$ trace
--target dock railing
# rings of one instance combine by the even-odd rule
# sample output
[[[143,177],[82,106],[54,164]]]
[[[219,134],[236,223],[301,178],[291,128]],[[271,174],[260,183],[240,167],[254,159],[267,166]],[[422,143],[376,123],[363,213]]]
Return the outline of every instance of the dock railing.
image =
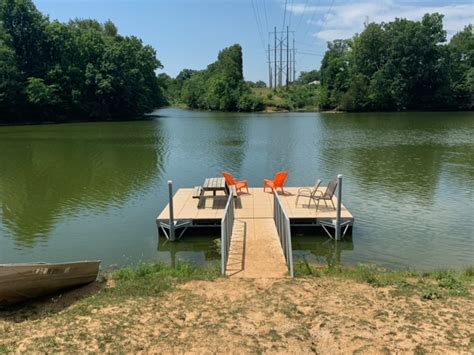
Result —
[[[222,275],[225,275],[231,241],[232,234],[235,214],[234,199],[232,192],[228,198],[224,212],[224,216],[221,220],[221,269]]]
[[[288,216],[282,204],[281,199],[278,195],[277,191],[274,191],[274,203],[273,216],[276,227],[285,258],[290,276],[294,277],[293,257],[292,252],[291,232],[290,225],[290,221]]]

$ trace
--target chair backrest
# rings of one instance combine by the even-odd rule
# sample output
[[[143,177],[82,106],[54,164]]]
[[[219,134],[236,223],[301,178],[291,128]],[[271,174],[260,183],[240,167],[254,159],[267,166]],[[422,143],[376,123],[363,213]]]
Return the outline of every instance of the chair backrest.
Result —
[[[333,179],[328,185],[326,190],[323,196],[327,199],[332,199],[338,184],[338,180],[337,179]]]
[[[225,179],[227,184],[230,186],[234,185],[236,184],[233,177],[230,173],[226,172],[223,172],[223,175]]]
[[[321,181],[322,180],[318,179],[315,184],[311,192],[311,196],[314,196],[318,190],[319,187],[321,183]]]
[[[288,175],[288,172],[286,171],[281,171],[276,174],[275,177],[273,184],[275,188],[278,187],[283,187]]]

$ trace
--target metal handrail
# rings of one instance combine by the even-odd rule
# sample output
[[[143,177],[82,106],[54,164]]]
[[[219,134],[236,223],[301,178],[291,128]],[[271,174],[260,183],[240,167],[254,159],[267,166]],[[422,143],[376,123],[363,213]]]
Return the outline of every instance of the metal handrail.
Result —
[[[235,213],[235,209],[233,199],[233,195],[234,194],[230,193],[228,198],[224,212],[224,216],[221,220],[221,272],[224,276],[226,272],[226,267],[228,259],[232,233],[234,222]]]
[[[276,191],[274,191],[274,203],[273,216],[277,231],[283,251],[288,268],[289,273],[291,277],[294,277],[293,257],[292,252],[291,231],[289,218],[282,204],[281,200]]]

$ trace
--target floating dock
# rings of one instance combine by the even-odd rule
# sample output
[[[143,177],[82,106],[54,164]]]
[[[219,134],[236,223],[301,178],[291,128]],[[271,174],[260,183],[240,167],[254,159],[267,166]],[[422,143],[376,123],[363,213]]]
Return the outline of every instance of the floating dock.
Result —
[[[334,224],[337,217],[337,211],[330,202],[321,201],[317,210],[314,201],[310,202],[307,197],[300,197],[296,206],[296,200],[299,187],[286,187],[283,193],[279,191],[277,196],[270,190],[265,191],[260,188],[249,188],[248,193],[244,190],[235,197],[229,197],[223,192],[219,192],[215,196],[211,193],[203,194],[201,199],[193,198],[194,188],[180,188],[172,198],[174,224],[178,229],[181,225],[186,228],[203,227],[221,227],[222,231],[223,273],[230,276],[239,277],[263,277],[276,278],[288,276],[293,274],[293,269],[291,251],[291,227],[310,227],[310,230]],[[341,204],[339,224],[344,226],[350,233],[354,218],[347,208]],[[157,218],[157,226],[169,224],[170,220],[170,208],[168,204]],[[337,196],[333,196],[334,206],[338,206]],[[325,191],[326,187],[320,187],[321,192]],[[222,223],[231,223],[226,228]],[[231,218],[227,216],[230,212]]]
[[[215,196],[211,193],[204,195],[202,205],[198,207],[198,199],[193,198],[193,188],[180,188],[173,197],[174,211],[174,219],[178,221],[187,221],[191,223],[189,227],[198,227],[203,226],[207,227],[220,226],[221,220],[224,216],[224,211],[228,197],[223,192]],[[299,187],[289,187],[285,189],[285,193],[277,192],[288,215],[292,226],[312,226],[319,227],[321,221],[329,221],[336,218],[336,211],[329,201],[327,208],[322,200],[317,211],[313,200],[309,206],[308,198],[300,197],[297,206],[295,203]],[[257,188],[249,188],[249,193],[244,192],[240,193],[234,198],[235,208],[235,218],[248,218],[252,219],[267,218],[273,218],[273,192],[268,189],[265,193],[262,187]],[[354,218],[347,208],[342,204],[341,213],[341,217],[344,221],[348,220],[353,222]],[[157,218],[157,221],[168,222],[169,218],[169,205],[167,205]],[[337,206],[337,197],[334,195],[333,200],[334,206]],[[327,187],[321,187],[319,188],[323,193]]]

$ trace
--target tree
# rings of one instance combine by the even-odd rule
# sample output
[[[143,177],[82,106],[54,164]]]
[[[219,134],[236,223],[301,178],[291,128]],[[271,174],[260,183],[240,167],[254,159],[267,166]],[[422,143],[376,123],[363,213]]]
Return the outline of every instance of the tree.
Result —
[[[452,106],[470,110],[474,109],[474,29],[472,23],[464,28],[464,30],[453,36],[448,46],[449,50],[449,65],[450,87],[452,96],[450,102]]]
[[[319,71],[315,69],[316,70],[306,71],[302,71],[299,76],[296,82],[298,84],[304,85],[315,81],[319,81],[320,79],[320,73]]]
[[[10,115],[17,105],[21,103],[20,99],[22,87],[20,71],[18,67],[15,52],[11,45],[10,39],[1,26],[0,29],[0,122],[2,116]]]
[[[40,120],[67,120],[72,118],[105,119],[135,116],[150,111],[166,102],[154,70],[162,67],[153,48],[143,44],[141,40],[135,37],[124,37],[119,35],[116,26],[109,20],[103,24],[91,19],[75,19],[66,24],[58,21],[50,21],[37,10],[31,0],[0,0],[0,116],[5,120],[19,120],[33,116]]]
[[[262,105],[261,100],[253,95],[248,84],[244,82],[243,76],[242,57],[242,47],[237,44],[219,51],[217,61],[209,65],[206,70],[195,72],[182,72],[177,77],[183,84],[181,94],[182,101],[191,108],[212,110],[229,111],[248,111],[256,109],[261,109]],[[186,76],[190,79],[183,80]]]
[[[463,32],[454,36],[449,45],[446,45],[446,33],[443,28],[443,15],[436,13],[424,15],[421,21],[412,21],[405,19],[396,19],[392,22],[379,24],[370,23],[362,33],[354,36],[352,40],[337,40],[329,44],[321,65],[321,108],[341,108],[347,110],[385,110],[467,108],[473,108],[473,86],[472,79],[474,75],[472,59],[473,37],[472,26],[468,26]]]
[[[46,32],[47,20],[36,8],[31,0],[3,0],[0,4],[0,21],[3,25],[3,27],[10,37],[12,46],[15,51],[19,67],[26,77],[33,76],[43,76],[49,63],[48,58],[49,47]]]
[[[352,42],[348,40],[336,40],[331,43],[328,43],[328,49],[323,58],[321,66],[321,83],[326,88],[327,96],[322,102],[327,102],[327,106],[322,108],[336,107],[340,101],[342,95],[346,92],[349,87],[349,81],[350,77],[349,68]]]

